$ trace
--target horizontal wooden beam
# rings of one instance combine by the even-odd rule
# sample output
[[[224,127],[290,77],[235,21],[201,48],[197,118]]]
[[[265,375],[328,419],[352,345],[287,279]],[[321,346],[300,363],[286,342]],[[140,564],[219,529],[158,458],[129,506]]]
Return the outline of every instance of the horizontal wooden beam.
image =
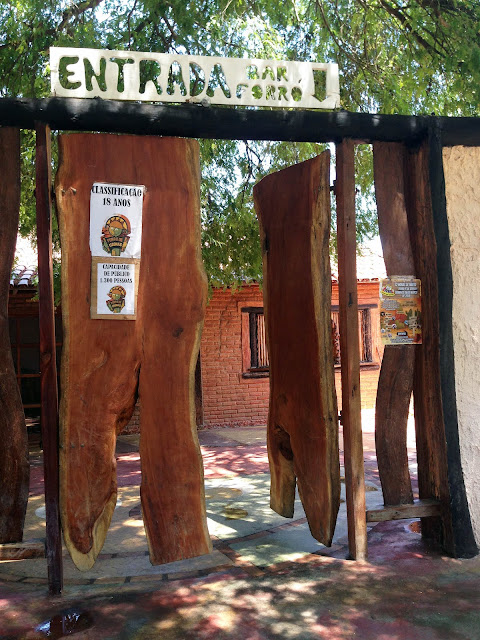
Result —
[[[42,539],[32,539],[21,542],[0,544],[0,560],[16,560],[36,558],[41,558],[45,557],[45,541]]]
[[[366,512],[366,518],[367,522],[381,522],[393,520],[438,516],[441,515],[441,506],[439,501],[431,499],[424,499],[422,500],[415,500],[413,504],[405,504],[390,506],[380,505],[371,509]]]
[[[250,139],[288,141],[338,142],[347,137],[363,142],[384,141],[414,143],[428,136],[429,127],[436,126],[441,133],[443,144],[480,146],[480,118],[452,118],[429,116],[415,116],[354,113],[343,111],[288,110],[284,109],[271,110],[240,107],[213,107],[194,104],[174,105],[152,104],[92,99],[54,98],[45,99],[5,98],[0,99],[0,126],[11,126],[33,129],[35,121],[47,124],[52,129],[128,133],[132,134],[244,140]]]

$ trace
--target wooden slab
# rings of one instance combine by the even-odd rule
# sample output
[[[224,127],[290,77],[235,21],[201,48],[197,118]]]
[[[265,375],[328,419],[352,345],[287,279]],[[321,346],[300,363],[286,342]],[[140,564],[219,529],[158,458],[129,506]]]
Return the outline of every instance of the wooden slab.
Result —
[[[0,246],[0,441],[2,445],[0,449],[0,543],[18,542],[22,540],[24,522],[28,499],[29,479],[28,444],[23,408],[12,359],[8,325],[8,301],[11,270],[14,256],[19,217],[20,189],[20,133],[18,129],[10,128],[0,128],[0,169],[2,176],[0,183],[0,217],[1,221]]]
[[[337,209],[337,235],[339,282],[339,310],[342,390],[342,420],[343,428],[349,550],[350,558],[363,562],[367,559],[367,533],[365,517],[365,491],[360,386],[360,365],[356,260],[355,172],[354,167],[354,144],[352,140],[345,140],[336,145],[336,176],[335,189]]]
[[[404,519],[417,518],[438,517],[441,513],[441,506],[439,501],[431,499],[425,499],[423,500],[416,500],[409,504],[403,504],[386,506],[380,505],[370,508],[367,512],[367,522],[379,522]]]
[[[378,467],[385,505],[405,504],[414,502],[408,465],[407,440],[407,426],[409,409],[413,388],[413,379],[416,345],[385,345],[377,389],[375,419],[375,436]],[[386,143],[378,142],[373,145],[374,161],[374,175],[379,229],[387,275],[415,275],[415,270],[409,232],[405,200],[403,172],[405,161],[405,147],[400,143]]]
[[[132,323],[136,325],[138,348],[142,355],[139,387],[141,428],[140,449],[142,468],[142,509],[152,562],[158,564],[210,553],[212,548],[206,522],[203,463],[197,436],[195,402],[195,374],[207,297],[207,280],[201,256],[199,145],[196,141],[180,139],[154,139],[151,149],[144,150],[143,139],[139,139],[138,153],[144,157],[143,162],[152,166],[144,207],[144,232],[142,236],[142,261],[140,271],[138,320]]]
[[[329,257],[330,210],[329,170],[330,155],[326,152],[316,158],[268,176],[254,187],[255,206],[260,225],[263,254],[264,288],[264,303],[270,364],[270,403],[267,440],[271,477],[271,508],[285,517],[293,517],[295,487],[296,481],[312,534],[320,542],[330,546],[337,517],[340,494],[337,405],[335,392],[330,310],[331,306],[331,281]]]
[[[140,386],[141,410],[142,506],[152,562],[166,562],[210,552],[211,545],[206,524],[202,462],[195,428],[194,409],[194,374],[206,298],[206,281],[200,253],[199,174],[198,144],[191,140],[109,135],[79,134],[60,137],[60,166],[56,182],[62,244],[62,303],[64,323],[64,342],[62,364],[61,439],[61,484],[62,518],[65,541],[76,565],[84,570],[92,566],[104,542],[116,502],[117,490],[115,453],[115,437],[131,417]],[[93,182],[145,185],[142,243],[137,320],[125,322],[90,319],[89,199]]]
[[[444,421],[441,392],[441,383],[439,359],[439,333],[437,259],[429,176],[429,152],[428,143],[424,142],[419,149],[412,149],[408,154],[405,173],[407,210],[416,274],[422,281],[422,324],[423,330],[422,345],[416,347],[414,394],[419,497],[438,499],[442,507],[442,517],[422,520],[422,534],[441,543],[447,552],[454,553],[454,546],[450,507]]]

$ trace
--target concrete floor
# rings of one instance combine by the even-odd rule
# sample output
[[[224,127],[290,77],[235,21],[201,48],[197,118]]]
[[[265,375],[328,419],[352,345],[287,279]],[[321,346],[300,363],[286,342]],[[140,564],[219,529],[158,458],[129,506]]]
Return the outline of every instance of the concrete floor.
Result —
[[[211,555],[155,567],[150,564],[140,511],[138,437],[119,437],[117,450],[119,485],[118,503],[106,543],[92,571],[80,573],[65,555],[65,588],[62,598],[49,599],[46,594],[46,560],[0,561],[0,639],[63,637],[74,632],[78,638],[202,638],[255,640],[265,638],[394,639],[480,639],[480,559],[454,560],[426,548],[411,521],[378,524],[369,530],[369,564],[360,564],[346,560],[348,554],[345,504],[342,503],[332,548],[327,549],[311,538],[300,502],[296,502],[294,520],[285,520],[268,509],[269,480],[264,428],[224,428],[199,432],[205,467],[208,524],[215,548]],[[33,445],[31,491],[25,538],[44,536],[41,451]],[[367,495],[369,506],[383,502],[375,464],[371,414],[363,414]],[[415,476],[415,454],[410,448],[411,472]],[[409,445],[414,445],[410,428]]]

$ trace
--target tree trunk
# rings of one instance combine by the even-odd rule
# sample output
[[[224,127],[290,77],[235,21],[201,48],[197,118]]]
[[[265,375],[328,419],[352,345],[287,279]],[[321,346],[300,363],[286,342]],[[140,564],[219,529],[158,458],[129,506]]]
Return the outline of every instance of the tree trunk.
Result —
[[[8,301],[11,270],[14,256],[19,217],[20,189],[20,137],[18,128],[0,128],[0,166],[2,173],[0,184],[0,215],[1,219],[0,252],[1,259],[0,266],[0,443],[0,543],[20,542],[23,537],[23,528],[28,499],[29,481],[28,441],[23,408],[12,359],[8,323]]]

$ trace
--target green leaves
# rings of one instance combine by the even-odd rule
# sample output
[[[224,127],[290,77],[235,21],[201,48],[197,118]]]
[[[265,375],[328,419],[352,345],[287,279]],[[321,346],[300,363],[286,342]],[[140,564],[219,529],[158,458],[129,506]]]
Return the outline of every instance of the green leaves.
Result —
[[[0,5],[0,96],[42,97],[49,93],[48,52],[49,46],[70,46],[209,55],[337,62],[340,68],[342,108],[355,111],[409,114],[480,115],[480,3],[476,0],[293,0],[280,3],[276,0],[60,0],[9,0]],[[205,262],[212,283],[229,285],[261,276],[260,249],[252,199],[252,185],[266,173],[311,157],[324,149],[321,145],[259,142],[211,141],[201,141],[202,167],[202,218]],[[359,146],[357,153],[359,240],[375,232],[375,209],[372,188],[371,149]],[[32,134],[23,132],[21,233],[32,233],[34,225]]]

